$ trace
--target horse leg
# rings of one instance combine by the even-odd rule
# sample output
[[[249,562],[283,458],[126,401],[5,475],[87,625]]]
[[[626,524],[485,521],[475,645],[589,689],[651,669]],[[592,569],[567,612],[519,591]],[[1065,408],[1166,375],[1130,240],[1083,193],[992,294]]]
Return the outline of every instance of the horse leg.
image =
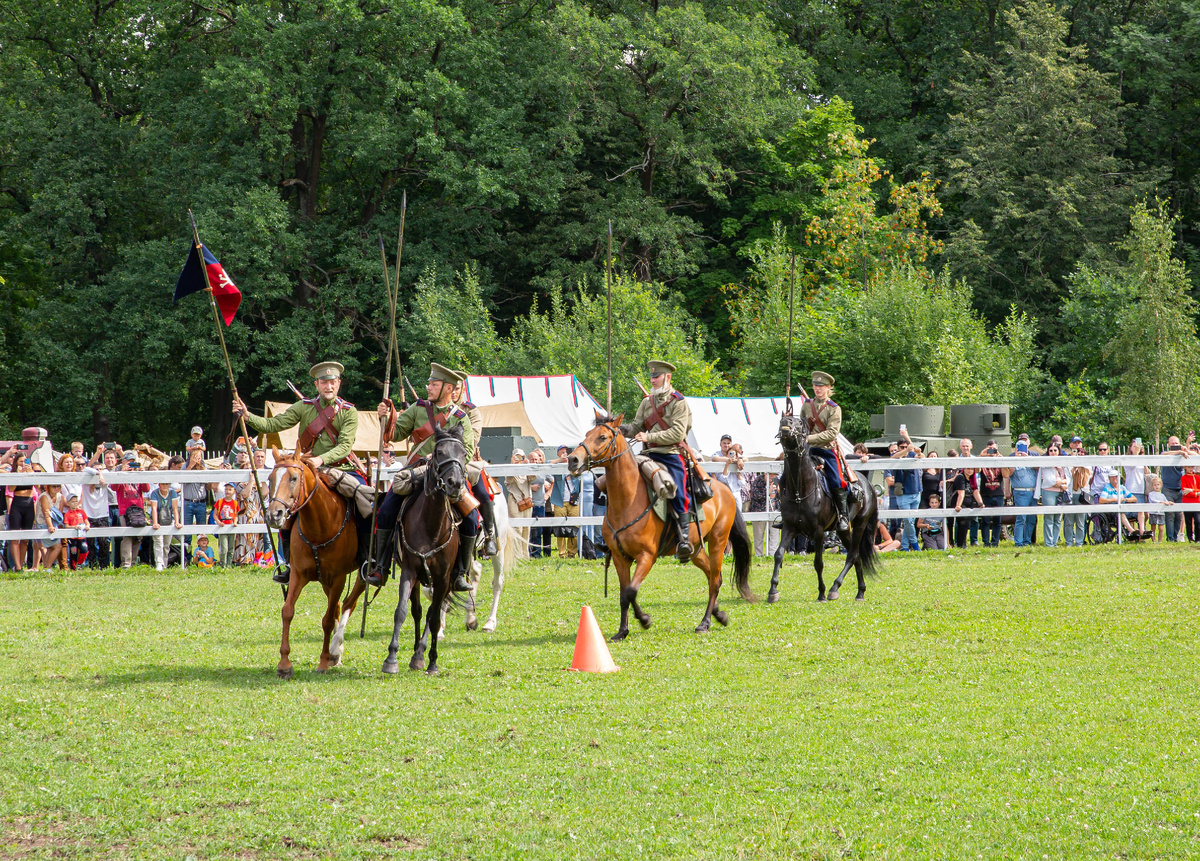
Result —
[[[423,616],[420,601],[420,587],[414,587],[412,591],[412,612],[415,630],[413,655],[409,666],[410,670],[425,670],[425,655],[429,637],[429,628]],[[429,612],[432,613],[432,604]]]
[[[779,581],[784,559],[784,547],[789,546],[795,535],[794,531],[786,521],[782,523],[780,539],[774,557],[774,567],[767,599],[767,603],[776,603],[779,599]],[[764,542],[769,543],[768,539],[764,536]],[[771,528],[768,522],[767,529]]]
[[[486,633],[491,633],[495,631],[497,626],[497,614],[504,583],[503,563],[504,555],[508,551],[507,547],[502,546],[502,553],[492,558],[493,570],[493,578],[492,585],[493,593],[490,614],[482,629]]]
[[[470,567],[470,588],[468,592],[468,605],[466,611],[465,627],[467,631],[473,631],[477,629],[478,625],[475,600],[477,588],[482,575],[482,564],[477,560],[472,560]]]
[[[652,551],[640,555],[635,563],[634,573],[628,586],[629,594],[629,603],[633,610],[635,617],[643,629],[649,629],[651,625],[651,619],[649,614],[643,611],[637,601],[637,597],[641,584],[656,560],[656,553]]]
[[[708,600],[704,614],[701,621],[695,629],[696,634],[710,631],[711,618],[715,617],[721,625],[728,625],[728,616],[718,608],[718,596],[722,581],[723,549],[721,553],[715,552],[710,543],[710,552],[693,555],[692,561],[705,572],[708,583]]]
[[[322,653],[316,671],[319,673],[323,673],[333,666],[340,664],[340,659],[334,657],[330,649],[332,636],[338,621],[339,611],[339,597],[344,586],[345,575],[337,578],[326,587],[327,609],[322,619],[323,639]]]
[[[330,655],[339,659],[336,665],[340,665],[340,659],[344,650],[345,631],[359,598],[365,590],[366,586],[365,581],[355,573],[355,581],[350,594],[341,609],[330,646]]]
[[[294,669],[289,657],[290,653],[290,626],[294,616],[296,603],[306,581],[297,576],[294,567],[285,600],[281,610],[282,628],[282,636],[280,650],[280,660],[277,667],[277,676],[281,679],[289,679],[293,678]]]
[[[621,613],[620,626],[617,633],[612,636],[611,641],[622,641],[629,633],[628,615],[631,602],[636,596],[636,590],[630,588],[630,561],[618,554],[613,554],[612,560],[617,573],[620,586],[620,599]]]
[[[430,603],[427,613],[426,631],[441,630],[444,624],[445,613],[444,604],[448,596],[448,584],[440,582],[435,585],[433,598]],[[437,665],[439,637],[433,637],[429,649],[429,659],[427,675],[436,675],[440,671]]]
[[[846,560],[842,569],[836,578],[829,591],[828,596],[829,600],[836,600],[841,586],[846,575],[854,563],[856,557],[857,537],[852,530],[844,534],[838,533],[846,549]]]
[[[815,546],[813,563],[818,582],[818,602],[823,602],[827,600],[825,584],[823,578],[823,560],[824,536],[821,535]],[[836,598],[836,594],[831,594],[830,599]]]

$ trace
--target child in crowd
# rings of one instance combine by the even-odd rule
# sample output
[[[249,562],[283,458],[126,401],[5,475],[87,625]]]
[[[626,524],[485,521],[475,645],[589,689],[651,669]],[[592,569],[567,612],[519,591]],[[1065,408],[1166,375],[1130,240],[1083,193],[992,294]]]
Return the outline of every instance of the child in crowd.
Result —
[[[65,501],[65,510],[63,514],[63,527],[86,530],[90,524],[83,509],[80,497],[73,493]],[[67,539],[67,563],[71,570],[75,570],[87,563],[88,555],[88,544],[86,538]]]
[[[163,527],[182,527],[182,520],[179,493],[168,483],[159,483],[154,491],[148,495],[147,500],[150,508],[152,528],[157,530]],[[171,539],[168,535],[157,534],[152,539],[156,570],[165,571],[167,553]]]
[[[194,426],[191,430],[189,439],[186,444],[186,449],[189,455],[194,450],[198,450],[202,452],[206,451],[206,444],[202,437],[203,431],[200,426]]]
[[[1146,500],[1152,504],[1173,505],[1172,501],[1168,500],[1163,493],[1163,484],[1161,476],[1152,475],[1147,478],[1150,491]],[[1165,522],[1165,514],[1161,512],[1152,512],[1149,516],[1150,530],[1153,536],[1153,543],[1160,543],[1164,540]]]
[[[922,519],[917,520],[916,526],[921,533],[923,550],[946,550],[946,538],[944,524],[944,519]],[[941,509],[940,493],[934,492],[928,496],[928,509]]]
[[[236,495],[236,487],[234,483],[227,483],[225,487],[223,498],[217,501],[213,508],[213,514],[215,522],[218,526],[233,526],[236,522],[240,507]],[[218,536],[218,557],[221,565],[232,565],[234,560],[234,534],[225,533]]]
[[[208,536],[202,535],[198,538],[197,544],[197,548],[193,556],[193,559],[197,567],[209,569],[215,567],[216,561],[212,548],[210,549]]]
[[[875,547],[878,552],[888,552],[898,550],[901,545],[900,540],[892,537],[883,521],[877,522],[877,533],[875,539]]]

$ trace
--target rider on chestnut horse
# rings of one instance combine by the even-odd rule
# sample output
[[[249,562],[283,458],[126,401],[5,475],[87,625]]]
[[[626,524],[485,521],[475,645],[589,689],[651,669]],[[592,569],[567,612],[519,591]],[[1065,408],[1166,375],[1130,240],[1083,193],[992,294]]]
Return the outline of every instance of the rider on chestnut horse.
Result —
[[[812,376],[814,397],[804,402],[800,411],[800,417],[806,424],[811,455],[823,463],[829,486],[832,490],[838,517],[838,529],[844,531],[849,529],[847,490],[849,485],[847,473],[840,456],[836,452],[842,419],[841,407],[829,399],[835,379],[827,373],[816,371]]]
[[[674,524],[678,534],[677,557],[682,562],[687,562],[692,556],[693,548],[690,542],[689,505],[690,501],[687,491],[687,469],[686,440],[692,426],[690,407],[682,394],[672,388],[671,381],[676,366],[664,361],[653,360],[647,363],[651,381],[651,393],[642,400],[631,423],[623,424],[620,429],[624,436],[643,443],[643,453],[663,466],[671,476],[676,485],[676,495],[671,501]]]
[[[428,400],[419,399],[396,419],[392,439],[404,439],[411,436],[411,448],[406,466],[411,466],[421,457],[432,452],[434,445],[434,424],[444,429],[462,425],[464,449],[474,452],[475,434],[466,412],[453,403],[454,386],[461,381],[459,373],[433,362],[427,384]],[[377,587],[385,584],[391,568],[395,546],[395,528],[404,498],[390,488],[377,512],[377,545],[380,550],[375,568],[366,575],[366,583]],[[477,511],[465,512],[459,527],[459,548],[454,570],[455,576],[454,591],[468,591],[467,573],[474,551],[480,519]],[[396,409],[389,399],[380,403],[377,410],[382,422]]]
[[[247,426],[260,433],[275,433],[296,426],[303,427],[297,446],[298,454],[309,454],[309,462],[314,468],[325,467],[341,470],[364,485],[367,480],[361,465],[352,450],[356,437],[358,417],[354,405],[339,397],[343,367],[340,363],[329,361],[316,364],[310,370],[318,395],[314,398],[306,398],[294,404],[281,414],[270,418],[259,417],[251,413],[240,398],[234,397],[233,410],[236,415],[244,415]],[[289,580],[288,554],[291,529],[290,521],[279,529],[279,552],[282,562],[273,576],[275,582],[287,584]],[[369,545],[370,521],[355,510],[355,519],[360,556]]]

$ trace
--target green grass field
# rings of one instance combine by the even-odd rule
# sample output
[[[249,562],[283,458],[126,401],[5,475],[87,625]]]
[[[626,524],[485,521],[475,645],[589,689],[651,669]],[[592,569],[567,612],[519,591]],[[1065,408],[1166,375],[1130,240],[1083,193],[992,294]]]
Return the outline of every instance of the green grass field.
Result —
[[[1176,546],[889,557],[862,605],[848,588],[837,603],[817,605],[811,568],[789,560],[779,605],[749,604],[725,594],[732,625],[698,636],[691,631],[703,612],[701,572],[664,561],[653,570],[641,594],[655,624],[612,648],[622,672],[602,677],[567,673],[581,604],[592,605],[607,635],[617,628],[616,588],[604,600],[598,563],[526,562],[509,581],[497,634],[467,633],[455,617],[441,654],[442,676],[380,676],[395,602],[391,591],[372,608],[366,640],[348,638],[344,668],[317,676],[322,600],[312,587],[301,599],[293,632],[294,681],[277,682],[280,592],[262,572],[29,575],[0,581],[0,857],[5,858],[568,858],[1200,858],[1200,738],[1197,632],[1200,581],[1193,549]],[[764,595],[770,570],[760,563],[751,582]],[[406,665],[412,636],[407,627],[401,657]]]

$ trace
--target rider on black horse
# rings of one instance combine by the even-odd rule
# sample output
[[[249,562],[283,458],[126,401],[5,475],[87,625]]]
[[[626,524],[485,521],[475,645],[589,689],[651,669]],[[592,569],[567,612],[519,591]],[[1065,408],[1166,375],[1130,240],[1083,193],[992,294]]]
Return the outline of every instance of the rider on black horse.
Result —
[[[243,416],[248,428],[261,433],[276,433],[295,426],[303,427],[297,445],[298,453],[309,454],[309,461],[314,469],[324,467],[342,470],[361,484],[367,483],[366,474],[352,449],[356,439],[358,415],[354,405],[339,397],[343,368],[340,363],[329,361],[316,364],[309,370],[318,392],[318,397],[304,399],[294,404],[281,414],[270,418],[263,418],[250,413],[242,400],[234,397],[233,412]],[[283,564],[277,565],[273,579],[283,585],[289,582],[288,554],[291,530],[290,521],[279,529],[279,555]],[[358,538],[360,556],[364,556],[369,543],[370,521],[355,510],[354,515]]]
[[[829,486],[832,490],[838,517],[837,529],[844,532],[849,529],[847,493],[849,484],[846,470],[839,455],[835,453],[842,420],[841,407],[829,399],[835,379],[827,373],[817,371],[812,374],[813,398],[805,401],[800,410],[800,417],[805,422],[807,431],[807,443],[812,457],[822,461]]]
[[[433,451],[435,441],[433,423],[444,429],[461,425],[465,452],[474,452],[475,434],[467,414],[453,402],[454,387],[463,380],[458,373],[437,363],[432,363],[427,386],[428,400],[419,399],[396,419],[392,439],[404,439],[411,436],[411,446],[407,466]],[[364,578],[369,585],[381,586],[385,583],[392,566],[395,543],[395,530],[404,497],[390,489],[379,506],[377,517],[377,545],[379,549],[377,565]],[[454,570],[454,591],[469,591],[467,576],[479,530],[480,518],[477,510],[464,515],[459,526],[459,547]],[[379,403],[377,410],[383,423],[395,408],[390,400]]]
[[[677,558],[682,562],[688,562],[694,552],[690,540],[689,507],[690,499],[687,493],[687,462],[685,453],[686,441],[692,426],[690,407],[682,394],[672,388],[671,381],[675,368],[672,364],[658,359],[647,362],[651,381],[651,393],[640,402],[632,423],[623,424],[620,429],[624,436],[643,443],[643,453],[664,467],[676,483],[676,494],[671,502],[677,534]]]

